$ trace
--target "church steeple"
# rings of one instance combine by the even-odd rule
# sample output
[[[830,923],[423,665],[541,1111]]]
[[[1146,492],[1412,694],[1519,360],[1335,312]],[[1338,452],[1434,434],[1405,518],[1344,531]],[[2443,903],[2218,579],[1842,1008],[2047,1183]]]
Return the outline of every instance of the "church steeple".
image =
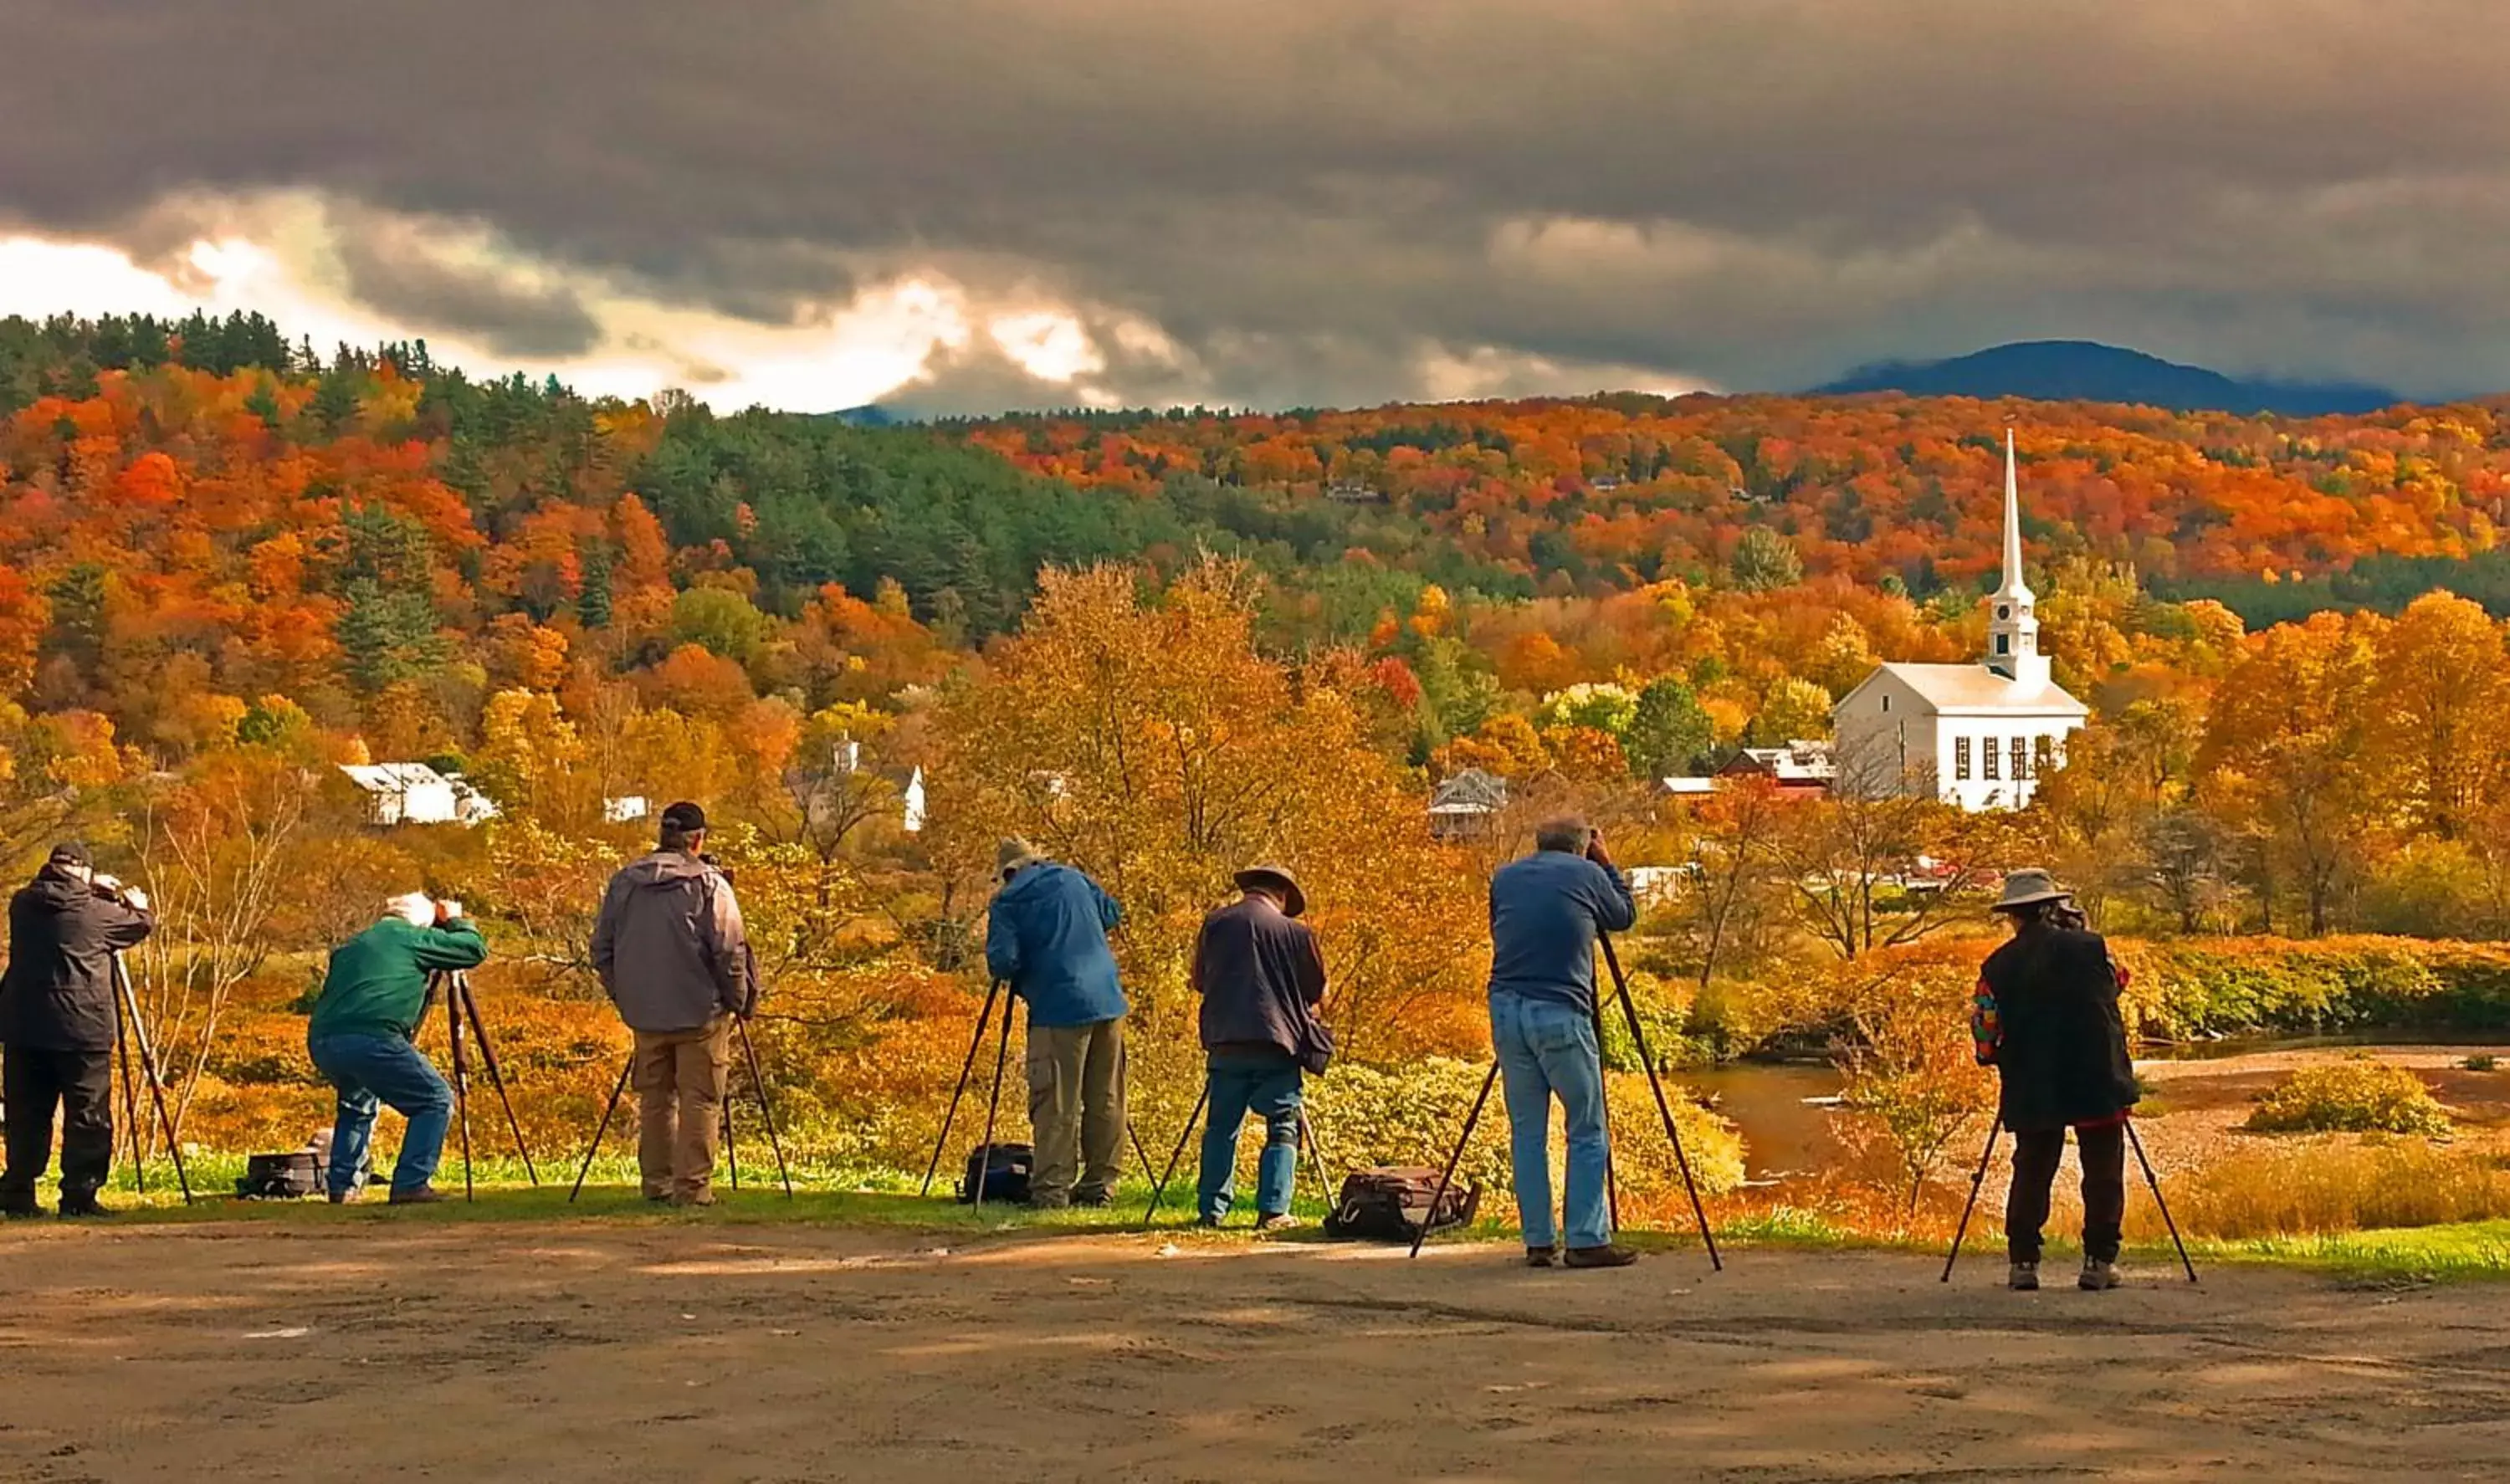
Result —
[[[2035,596],[2026,584],[2023,568],[2017,476],[2012,430],[2007,428],[2003,525],[2003,564],[2001,584],[1991,598],[1992,608],[1987,667],[2028,688],[2045,687],[2051,680],[2049,663],[2038,647],[2038,627],[2034,611]]]

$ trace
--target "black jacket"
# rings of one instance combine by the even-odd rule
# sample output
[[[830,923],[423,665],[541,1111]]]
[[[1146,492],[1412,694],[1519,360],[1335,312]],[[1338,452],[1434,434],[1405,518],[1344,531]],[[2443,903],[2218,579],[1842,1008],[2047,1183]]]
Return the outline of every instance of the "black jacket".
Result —
[[[115,1023],[112,953],[141,942],[155,927],[152,914],[97,893],[93,887],[48,865],[9,903],[10,939],[7,969],[0,976],[0,1045],[52,1049],[103,1050],[113,1046]]]
[[[2118,981],[2104,941],[2097,933],[2070,929],[2033,926],[2015,936],[1987,958],[1981,975],[1995,1002],[2002,1042],[1996,1057],[2001,1080],[2000,1115],[2007,1128],[2044,1130],[2111,1119],[2139,1101],[2118,1006]]]
[[[1190,978],[1202,997],[1198,1029],[1205,1049],[1246,1050],[1269,1046],[1294,1057],[1314,1043],[1318,1031],[1312,1010],[1325,991],[1325,968],[1312,931],[1269,903],[1249,897],[1207,914],[1197,942]]]

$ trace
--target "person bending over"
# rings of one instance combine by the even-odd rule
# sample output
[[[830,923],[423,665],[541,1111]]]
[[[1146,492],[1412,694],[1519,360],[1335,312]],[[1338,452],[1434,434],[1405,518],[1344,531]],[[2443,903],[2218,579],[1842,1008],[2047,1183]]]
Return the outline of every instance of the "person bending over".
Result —
[[[1201,1145],[1198,1207],[1201,1225],[1217,1228],[1233,1204],[1238,1140],[1244,1119],[1250,1110],[1267,1121],[1267,1140],[1259,1161],[1256,1199],[1258,1229],[1280,1230],[1297,1224],[1290,1212],[1303,1113],[1303,1070],[1320,1070],[1332,1044],[1314,1015],[1326,986],[1325,968],[1314,932],[1302,922],[1305,895],[1288,868],[1262,864],[1236,874],[1241,899],[1208,914],[1198,932],[1189,980],[1201,999],[1198,1032],[1206,1053],[1209,1117]]]
[[[1540,824],[1536,852],[1501,868],[1492,879],[1488,901],[1494,956],[1488,993],[1493,1038],[1502,1074],[1518,1209],[1530,1266],[1620,1267],[1636,1261],[1637,1253],[1613,1242],[1608,1214],[1605,1093],[1594,1023],[1596,1001],[1594,959],[1598,932],[1627,930],[1637,917],[1632,891],[1605,849],[1601,834],[1572,816]],[[1556,1096],[1567,1123],[1566,1252],[1558,1250],[1553,1223],[1547,1136],[1551,1103]]]
[[[2011,1288],[2036,1290],[2043,1226],[2069,1125],[2075,1131],[2081,1169],[2083,1264],[2077,1286],[2094,1291],[2115,1287],[2123,1210],[2126,1124],[2139,1094],[2117,1004],[2122,980],[2101,936],[2082,928],[2068,894],[2044,870],[2022,870],[2007,876],[1995,911],[2006,918],[2013,934],[1984,964],[1972,1015],[1978,1059],[2000,1073],[1999,1118],[2017,1140],[2005,1220]]]
[[[730,879],[704,854],[707,821],[699,804],[678,801],[664,809],[656,851],[623,867],[608,885],[591,936],[591,960],[605,990],[634,1036],[632,1072],[640,1110],[639,1165],[644,1199],[687,1206],[709,1206],[734,1024],[753,1012],[759,993],[758,970]]]
[[[394,1205],[442,1200],[431,1182],[440,1159],[453,1106],[451,1091],[430,1059],[413,1045],[434,973],[473,969],[486,959],[485,942],[458,904],[414,893],[389,899],[380,921],[333,950],[307,1032],[308,1051],[316,1067],[336,1090],[336,1112],[326,1175],[327,1198],[335,1204],[351,1200],[360,1188],[379,1106],[389,1105],[407,1121],[388,1198]]]
[[[1129,1008],[1106,936],[1122,923],[1121,908],[1093,881],[1077,869],[1047,859],[1023,839],[1004,840],[996,857],[1003,885],[990,906],[986,953],[989,970],[1029,1006],[1027,1058],[1033,1148],[1030,1205],[1039,1209],[1109,1204],[1120,1172],[1126,1115],[1123,1019]]]
[[[95,1196],[108,1177],[113,1146],[110,1069],[117,1022],[114,955],[146,939],[155,923],[145,894],[94,871],[85,846],[73,842],[57,845],[31,882],[11,899],[9,959],[0,978],[0,1098],[7,1112],[6,1169],[0,1176],[0,1215],[37,1217],[35,1185],[51,1161],[56,1109],[61,1117],[59,1215],[70,1218],[106,1216]]]

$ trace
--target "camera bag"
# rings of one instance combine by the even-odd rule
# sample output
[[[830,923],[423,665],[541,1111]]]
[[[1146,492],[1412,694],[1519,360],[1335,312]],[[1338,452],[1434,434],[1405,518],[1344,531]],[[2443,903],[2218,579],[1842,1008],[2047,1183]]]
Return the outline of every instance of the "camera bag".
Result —
[[[974,1204],[980,1178],[985,1203],[1023,1203],[1030,1195],[1034,1152],[1029,1144],[996,1143],[978,1146],[970,1153],[958,1196],[960,1203]]]
[[[1323,1223],[1323,1233],[1331,1238],[1410,1242],[1425,1230],[1431,1232],[1470,1223],[1477,1212],[1480,1190],[1469,1178],[1458,1176],[1439,1197],[1439,1170],[1423,1167],[1376,1167],[1353,1171],[1345,1178],[1334,1207]]]

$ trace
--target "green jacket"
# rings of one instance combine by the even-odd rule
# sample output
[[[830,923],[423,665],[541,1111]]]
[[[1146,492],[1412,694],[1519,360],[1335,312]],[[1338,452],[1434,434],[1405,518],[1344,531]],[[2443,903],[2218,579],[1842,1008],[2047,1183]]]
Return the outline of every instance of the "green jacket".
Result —
[[[480,964],[486,956],[486,946],[474,924],[457,918],[441,929],[415,927],[399,917],[387,917],[332,951],[324,983],[312,1013],[309,1038],[342,1034],[412,1038],[425,1008],[428,979],[433,971],[465,970]]]

